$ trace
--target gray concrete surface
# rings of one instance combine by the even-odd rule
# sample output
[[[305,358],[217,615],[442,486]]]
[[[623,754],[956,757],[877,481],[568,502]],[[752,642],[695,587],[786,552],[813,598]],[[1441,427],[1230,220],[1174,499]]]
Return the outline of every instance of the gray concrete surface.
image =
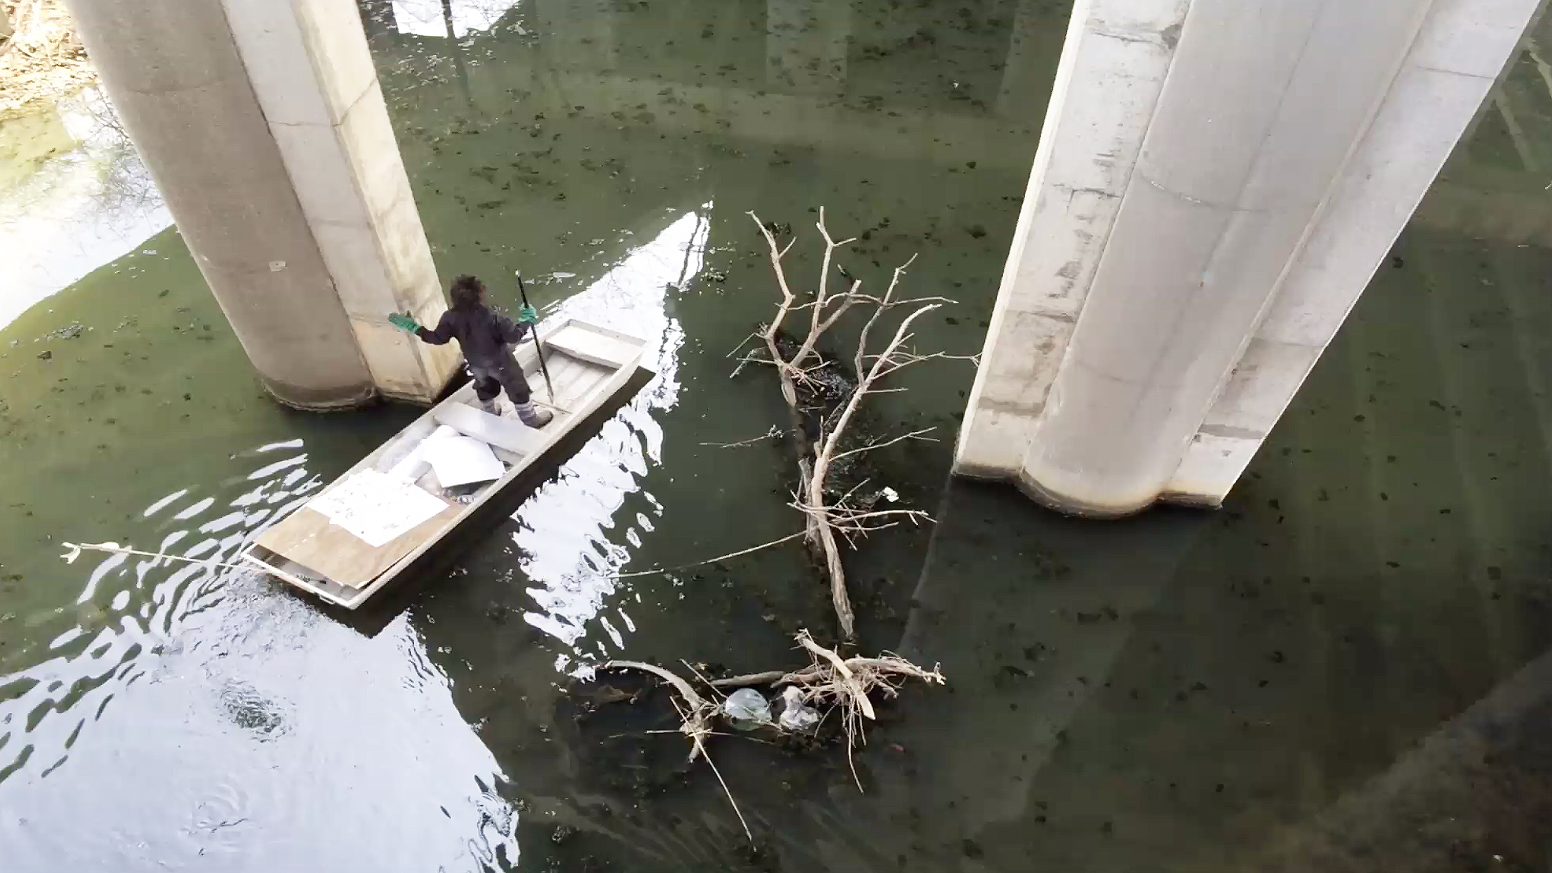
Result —
[[[300,4],[248,2],[211,3],[72,0],[71,9],[105,86],[229,322],[266,387],[284,404],[313,409],[355,406],[381,395],[423,401],[435,396],[457,365],[456,352],[420,347],[384,321],[388,312],[407,309],[433,321],[445,306],[354,6],[349,0],[315,0]]]
[[[1483,6],[1460,1],[1388,0],[1363,5],[1163,0],[1138,5],[1101,2],[1079,8],[1071,25],[1047,119],[955,462],[960,474],[1016,480],[1034,498],[1063,511],[1100,516],[1126,515],[1160,500],[1215,505],[1226,495],[1353,304],[1480,105],[1538,6],[1537,0],[1515,0]]]

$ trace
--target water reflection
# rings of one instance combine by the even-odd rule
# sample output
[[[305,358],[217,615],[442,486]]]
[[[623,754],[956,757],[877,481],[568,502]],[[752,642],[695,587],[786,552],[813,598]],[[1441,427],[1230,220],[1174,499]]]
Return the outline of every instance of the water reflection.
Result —
[[[499,23],[507,13],[519,6],[522,0],[391,0],[393,23],[398,33],[417,36],[461,38],[471,33],[489,31]]]
[[[768,84],[773,88],[803,92],[834,93],[844,90],[847,76],[847,56],[851,41],[852,3],[833,0],[772,0],[767,5],[766,75]]]
[[[958,4],[766,2],[517,3],[493,28],[445,38],[453,4],[434,8],[440,34],[374,42],[441,276],[478,272],[510,308],[519,265],[548,318],[578,315],[652,338],[658,377],[506,525],[366,633],[253,576],[118,558],[65,568],[51,537],[114,539],[221,559],[406,422],[409,410],[293,417],[263,402],[194,267],[171,233],[58,299],[60,324],[97,319],[84,335],[10,353],[0,407],[0,481],[8,498],[0,531],[0,844],[4,869],[477,869],[515,864],[558,869],[738,869],[743,832],[706,770],[664,786],[629,782],[637,762],[580,735],[559,686],[565,672],[609,654],[765,669],[795,659],[781,620],[824,616],[796,556],[781,552],[676,578],[611,579],[611,570],[688,562],[790,533],[782,448],[706,448],[761,433],[782,411],[759,374],[729,381],[726,351],[771,309],[770,269],[744,210],[808,231],[817,205],[858,242],[848,266],[872,282],[917,249],[913,288],[960,297],[964,311],[921,327],[924,348],[977,348],[1023,186],[1066,9],[1035,0]],[[1411,230],[1225,512],[1089,527],[1046,518],[1012,492],[979,502],[954,486],[936,528],[873,541],[857,558],[872,645],[944,664],[950,689],[909,696],[858,758],[862,795],[841,757],[801,758],[723,737],[713,753],[765,846],[767,870],[1240,870],[1285,855],[1298,870],[1321,865],[1334,845],[1408,870],[1545,868],[1547,569],[1547,427],[1546,250]],[[908,393],[880,398],[880,419],[952,429],[967,371],[925,371]],[[948,447],[930,444],[879,461],[915,505],[936,505]],[[1475,162],[1519,175],[1515,195],[1541,196],[1497,109],[1483,120]],[[1384,823],[1447,841],[1382,857]],[[1516,95],[1509,105],[1534,159],[1536,104]],[[449,48],[467,52],[469,103],[447,77]],[[812,277],[812,236],[794,250],[793,276]]]
[[[103,95],[91,88],[37,115],[0,122],[0,155],[6,158],[0,177],[0,263],[6,264],[6,281],[0,291],[0,328],[34,304],[106,262],[121,256],[172,222],[155,185]]]
[[[505,798],[512,745],[499,762],[484,740],[485,705],[453,697],[472,658],[487,635],[486,613],[385,615],[386,625],[342,623],[270,581],[224,568],[110,554],[91,564],[52,568],[63,604],[25,616],[38,645],[6,652],[17,668],[0,680],[0,787],[6,799],[0,838],[17,869],[110,863],[121,869],[262,863],[277,869],[358,868],[468,869],[516,864],[519,814]],[[709,230],[710,205],[667,212],[629,231],[579,269],[592,279],[556,272],[533,289],[541,302],[575,279],[581,290],[546,308],[547,319],[579,317],[645,337],[654,380],[523,508],[509,537],[472,549],[468,569],[426,583],[414,600],[529,579],[517,592],[527,619],[561,646],[528,648],[560,667],[605,651],[589,634],[619,646],[636,629],[625,592],[616,589],[611,574],[653,529],[663,510],[642,481],[661,461],[666,439],[657,417],[677,403],[683,330],[671,301],[701,271]],[[183,556],[229,563],[268,524],[292,510],[372,443],[398,426],[372,415],[299,418],[262,404],[246,433],[288,428],[310,436],[270,439],[223,462],[202,448],[184,484],[140,497],[133,509],[99,533]],[[559,676],[530,658],[524,687],[544,692]],[[95,825],[85,838],[58,825],[84,817]],[[541,709],[529,725],[543,731],[552,715]],[[103,347],[110,355],[129,338],[116,335]],[[154,783],[158,804],[138,802]],[[410,836],[385,842],[385,831]],[[329,821],[326,841],[315,823]]]
[[[548,129],[561,118],[593,118],[618,130],[648,129],[670,136],[729,135],[749,144],[774,144],[959,165],[968,160],[1027,173],[1064,29],[1065,11],[1036,0],[957,8],[924,7],[905,13],[881,3],[783,0],[675,4],[672,10],[650,4],[589,2],[518,4],[499,27],[457,41],[468,61],[474,105],[486,121],[514,115]],[[451,121],[414,96],[424,87],[429,101],[451,71],[444,42],[416,38],[375,47],[393,106],[433,130]],[[438,7],[427,3],[422,10],[431,21]]]
[[[37,662],[0,679],[0,778],[6,798],[0,829],[8,869],[208,869],[210,864],[295,869],[460,869],[515,859],[517,814],[493,792],[503,776],[492,756],[453,707],[446,674],[434,664],[408,614],[397,617],[370,639],[267,581],[242,571],[114,555],[100,561],[80,584],[81,623],[60,633]],[[306,500],[321,484],[301,440],[288,440],[239,454],[225,481],[193,484],[148,504],[137,529],[174,554],[231,562],[267,522]],[[319,841],[313,827],[328,820],[332,837]],[[62,821],[91,822],[85,830],[57,828]],[[148,786],[155,786],[156,803],[143,802]]]
[[[611,538],[605,531],[614,527],[628,496],[639,490],[649,466],[661,463],[663,432],[653,413],[673,407],[679,395],[678,352],[685,339],[682,327],[666,312],[669,294],[683,287],[702,270],[708,227],[704,213],[691,211],[672,220],[655,238],[639,246],[580,293],[567,298],[546,318],[578,318],[648,340],[643,364],[657,375],[603,430],[599,437],[563,467],[557,480],[541,488],[521,509],[522,528],[513,536],[513,543],[528,556],[520,565],[539,609],[525,616],[530,623],[574,646],[595,618],[618,650],[623,644],[622,632],[635,630],[623,606],[614,608],[614,620],[600,612],[616,590],[615,573],[630,559],[631,547],[639,547],[642,534],[650,532],[663,507],[648,493],[642,492],[634,519],[624,519],[624,529]],[[610,658],[600,639],[590,654]]]
[[[1542,15],[1525,34],[1519,50],[1491,91],[1416,212],[1414,223],[1508,243],[1552,246],[1552,16]]]

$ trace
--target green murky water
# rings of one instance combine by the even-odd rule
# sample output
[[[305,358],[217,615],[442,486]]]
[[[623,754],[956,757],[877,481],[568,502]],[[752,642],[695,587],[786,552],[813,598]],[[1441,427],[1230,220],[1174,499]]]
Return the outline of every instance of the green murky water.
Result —
[[[920,329],[920,345],[965,354],[980,348],[1066,21],[1061,2],[452,1],[362,3],[395,124],[442,275],[478,272],[510,306],[519,267],[546,316],[584,314],[649,337],[658,378],[547,485],[445,578],[430,580],[402,612],[345,624],[248,573],[91,557],[64,565],[60,540],[111,540],[223,559],[415,414],[396,407],[337,417],[294,414],[265,401],[176,233],[126,234],[125,254],[20,314],[0,331],[0,870],[562,870],[1454,870],[1546,870],[1552,836],[1551,636],[1552,339],[1552,208],[1552,84],[1527,50],[1362,301],[1223,512],[1160,512],[1112,525],[1058,520],[1002,489],[944,481],[970,368],[953,361],[918,370],[873,409],[880,426],[937,428],[942,440],[882,452],[876,474],[940,523],[876,536],[855,561],[864,641],[945,667],[949,689],[908,692],[857,758],[861,794],[841,757],[798,758],[739,738],[718,739],[713,753],[762,847],[753,857],[714,777],[653,781],[683,740],[622,744],[584,723],[557,688],[570,670],[605,657],[716,662],[740,671],[796,662],[785,633],[829,614],[795,554],[779,552],[673,577],[613,578],[613,571],[679,563],[772,539],[797,528],[781,448],[708,446],[755,437],[781,418],[776,390],[759,372],[729,379],[731,350],[771,308],[773,281],[749,211],[800,230],[793,275],[813,276],[818,207],[836,233],[861,236],[844,265],[871,286],[915,251],[908,290],[960,300]],[[5,268],[38,269],[14,242]]]

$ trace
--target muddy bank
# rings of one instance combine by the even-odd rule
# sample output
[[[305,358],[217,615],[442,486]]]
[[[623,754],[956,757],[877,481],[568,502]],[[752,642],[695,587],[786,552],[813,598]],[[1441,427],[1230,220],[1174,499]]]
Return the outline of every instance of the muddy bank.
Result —
[[[60,98],[74,93],[96,81],[96,76],[78,36],[64,0],[3,0],[10,33],[0,26],[0,120],[32,113]]]

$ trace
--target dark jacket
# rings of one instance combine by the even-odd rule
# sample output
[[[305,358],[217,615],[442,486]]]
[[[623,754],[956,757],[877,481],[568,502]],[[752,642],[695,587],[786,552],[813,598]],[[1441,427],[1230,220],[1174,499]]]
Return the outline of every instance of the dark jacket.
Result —
[[[497,314],[486,306],[450,309],[443,313],[435,330],[420,328],[416,335],[427,343],[442,345],[453,339],[457,339],[465,358],[472,367],[489,368],[505,365],[511,361],[509,346],[517,343],[526,336],[529,326]]]

